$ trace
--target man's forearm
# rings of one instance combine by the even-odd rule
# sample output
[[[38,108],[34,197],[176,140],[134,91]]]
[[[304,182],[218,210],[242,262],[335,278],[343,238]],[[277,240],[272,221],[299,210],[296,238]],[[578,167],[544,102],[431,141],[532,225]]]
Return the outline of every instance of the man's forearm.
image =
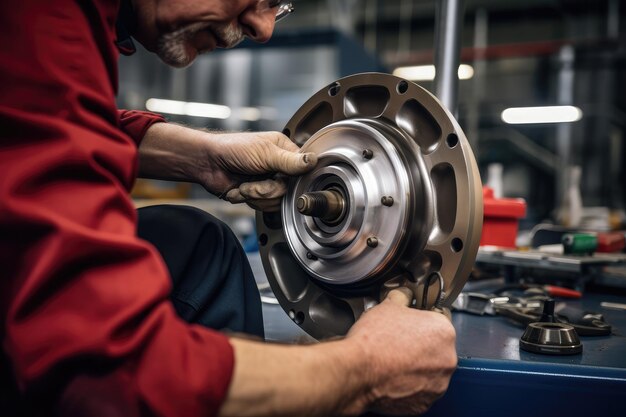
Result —
[[[204,163],[207,148],[206,133],[170,123],[156,123],[148,129],[139,147],[139,177],[145,178],[193,182],[197,181],[197,170]]]
[[[357,414],[363,411],[371,384],[366,362],[362,350],[353,341],[343,340],[306,346],[267,344],[238,339],[231,339],[235,354],[235,370],[228,395],[220,413],[222,417],[233,416],[243,417],[250,416],[322,416],[344,414]]]

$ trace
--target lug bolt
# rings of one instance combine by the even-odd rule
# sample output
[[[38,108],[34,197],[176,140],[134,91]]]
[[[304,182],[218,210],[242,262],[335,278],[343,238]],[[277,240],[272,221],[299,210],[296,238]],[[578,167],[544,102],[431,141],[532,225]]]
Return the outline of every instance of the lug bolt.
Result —
[[[385,206],[389,207],[393,206],[394,202],[394,201],[393,197],[389,196],[383,196],[381,199],[381,203]]]
[[[375,237],[368,237],[366,242],[369,247],[374,248],[378,246],[378,239]]]
[[[362,155],[364,159],[368,160],[372,159],[373,155],[373,151],[369,149],[365,149],[364,151],[363,149]]]
[[[310,252],[307,252],[306,255],[307,259],[312,260],[317,260],[318,258]]]

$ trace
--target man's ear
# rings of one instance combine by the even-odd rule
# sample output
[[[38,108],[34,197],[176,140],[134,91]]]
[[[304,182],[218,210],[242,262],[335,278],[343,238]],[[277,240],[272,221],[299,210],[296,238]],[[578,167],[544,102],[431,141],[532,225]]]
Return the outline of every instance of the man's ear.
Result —
[[[136,17],[131,0],[121,0],[116,23],[116,45],[120,53],[127,56],[134,54],[136,52],[136,48],[131,36],[135,29],[137,24]]]

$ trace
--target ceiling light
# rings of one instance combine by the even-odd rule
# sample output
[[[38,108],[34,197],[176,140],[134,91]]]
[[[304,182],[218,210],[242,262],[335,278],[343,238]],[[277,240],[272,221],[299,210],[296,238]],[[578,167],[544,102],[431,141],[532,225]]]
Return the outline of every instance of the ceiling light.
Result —
[[[231,114],[231,109],[227,106],[204,103],[187,102],[152,98],[146,101],[146,108],[150,111],[178,115],[223,119],[227,119]]]
[[[393,71],[393,75],[413,81],[429,81],[434,80],[436,73],[435,65],[421,65],[419,66],[398,67]],[[458,75],[459,79],[464,80],[471,79],[474,74],[474,70],[472,66],[467,64],[460,64],[458,71]]]
[[[553,123],[574,122],[580,120],[583,115],[581,108],[573,106],[545,106],[541,107],[522,107],[508,108],[503,111],[500,118],[506,123],[511,124],[536,124]]]
[[[260,120],[262,116],[262,112],[259,108],[251,107],[243,107],[238,109],[235,113],[236,117],[241,120],[250,121],[256,121]]]

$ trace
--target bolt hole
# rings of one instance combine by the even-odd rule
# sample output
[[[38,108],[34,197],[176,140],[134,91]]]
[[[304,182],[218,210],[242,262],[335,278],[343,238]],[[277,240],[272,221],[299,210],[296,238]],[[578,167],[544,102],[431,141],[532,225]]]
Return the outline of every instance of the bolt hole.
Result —
[[[446,144],[447,142],[448,147],[453,148],[458,144],[459,140],[457,135],[453,133],[450,133],[446,139]]]
[[[282,227],[282,219],[280,213],[281,212],[264,212],[263,215],[263,222],[267,227],[275,230],[283,228]]]
[[[285,128],[282,132],[285,136],[290,137],[291,137],[291,133],[289,129],[287,128]]]
[[[461,251],[463,248],[463,242],[462,240],[458,238],[454,238],[451,243],[451,247],[453,251],[457,253]]]
[[[403,80],[399,82],[397,86],[397,92],[400,94],[405,94],[407,91],[409,86],[407,81],[406,81]]]
[[[296,324],[302,324],[304,321],[304,314],[303,312],[299,312],[296,314],[296,318],[295,320]]]
[[[259,237],[259,242],[261,246],[266,246],[268,242],[268,238],[267,234],[261,234]]]
[[[296,313],[295,310],[291,309],[288,313],[288,315],[295,323],[299,325],[303,323],[304,321],[304,313],[302,312],[301,311]]]
[[[340,91],[341,89],[341,85],[337,82],[335,82],[329,87],[328,94],[333,97],[337,95]]]

